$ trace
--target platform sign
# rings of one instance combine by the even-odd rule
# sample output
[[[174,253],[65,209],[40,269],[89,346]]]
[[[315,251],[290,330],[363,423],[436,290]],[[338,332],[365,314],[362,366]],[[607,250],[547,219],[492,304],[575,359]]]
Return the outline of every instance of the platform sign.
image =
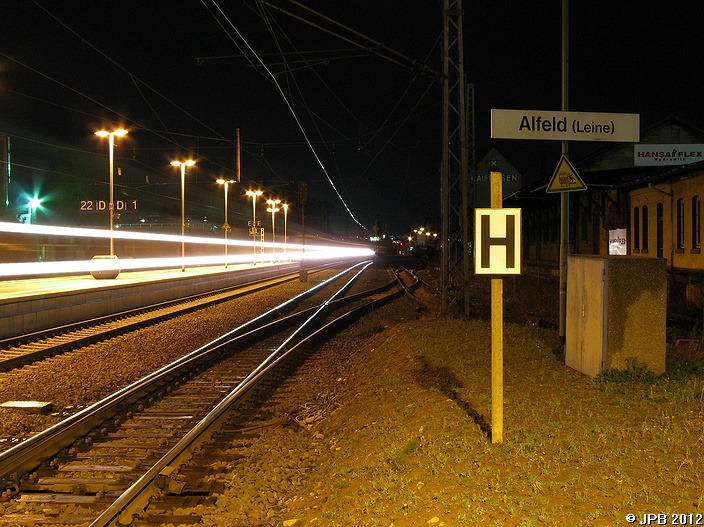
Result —
[[[475,273],[499,275],[506,274],[521,274],[521,209],[515,208],[503,208],[501,209],[475,209]]]
[[[578,141],[634,142],[640,141],[640,114],[570,112],[491,109],[491,138],[500,139],[522,139],[545,140]]]
[[[546,193],[550,193],[585,190],[588,189],[586,185],[565,155],[562,155],[557,167],[546,189]]]

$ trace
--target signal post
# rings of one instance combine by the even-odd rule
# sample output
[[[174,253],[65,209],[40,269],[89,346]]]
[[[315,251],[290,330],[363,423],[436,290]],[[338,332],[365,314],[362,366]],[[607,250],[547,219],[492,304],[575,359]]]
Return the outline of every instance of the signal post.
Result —
[[[502,209],[502,172],[490,172],[491,209],[475,209],[475,273],[496,275],[513,274],[520,274],[521,224],[521,209]],[[503,443],[503,278],[491,278],[491,285],[492,381],[492,410],[491,439],[492,443]]]

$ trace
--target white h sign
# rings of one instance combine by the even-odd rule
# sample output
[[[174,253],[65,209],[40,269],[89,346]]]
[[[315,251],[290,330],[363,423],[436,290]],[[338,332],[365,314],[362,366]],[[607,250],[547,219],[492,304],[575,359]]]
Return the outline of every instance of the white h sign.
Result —
[[[475,274],[520,274],[521,252],[521,209],[513,208],[504,208],[500,209],[475,209]]]

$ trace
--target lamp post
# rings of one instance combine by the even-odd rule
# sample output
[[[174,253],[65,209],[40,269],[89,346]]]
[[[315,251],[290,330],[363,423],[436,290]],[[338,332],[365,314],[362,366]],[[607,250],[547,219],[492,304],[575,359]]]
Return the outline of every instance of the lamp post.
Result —
[[[287,252],[287,213],[289,205],[285,202],[282,206],[284,213],[284,254],[288,253]]]
[[[181,239],[182,237],[181,245],[182,267],[182,272],[185,272],[185,265],[184,261],[185,257],[185,184],[185,168],[186,166],[190,167],[195,165],[195,160],[187,160],[185,161],[172,161],[170,164],[181,169]]]
[[[252,197],[253,205],[253,213],[252,228],[251,232],[254,237],[254,241],[256,242],[256,237],[258,232],[256,221],[256,198],[262,195],[264,191],[258,190],[255,191],[250,190],[246,191],[246,195]],[[256,243],[253,246],[253,252],[256,257]]]
[[[28,202],[28,208],[29,224],[33,224],[36,223],[36,212],[40,205],[40,200],[36,197],[32,197]]]
[[[114,138],[126,135],[128,131],[123,129],[119,129],[112,132],[110,132],[103,130],[95,132],[95,135],[102,138],[107,137],[109,138],[109,206],[109,230],[113,231],[114,215]],[[114,240],[111,232],[110,241],[110,256],[114,256]]]
[[[267,212],[271,212],[272,216],[272,243],[275,244],[275,213],[281,210],[276,206],[282,201],[279,199],[269,199],[266,203],[270,206],[267,210]],[[272,254],[275,254],[275,246],[272,246]]]
[[[236,183],[236,180],[226,180],[221,178],[216,180],[218,184],[224,185],[224,222],[223,226],[225,243],[224,245],[225,259],[225,267],[226,269],[228,264],[227,259],[228,248],[227,241],[228,232],[230,228],[228,221],[228,187],[230,183]]]

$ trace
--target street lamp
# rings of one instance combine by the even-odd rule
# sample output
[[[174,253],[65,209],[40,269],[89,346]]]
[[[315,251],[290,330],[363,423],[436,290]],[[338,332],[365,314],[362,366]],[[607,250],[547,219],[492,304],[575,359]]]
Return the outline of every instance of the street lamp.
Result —
[[[284,252],[286,255],[287,249],[287,213],[289,205],[285,202],[282,206],[284,213]]]
[[[281,210],[276,206],[282,201],[279,199],[270,199],[265,202],[271,207],[267,208],[267,212],[271,212],[272,216],[272,243],[275,244],[275,213]],[[272,246],[272,253],[275,254],[275,246]]]
[[[29,224],[33,224],[37,222],[35,217],[37,209],[39,208],[41,203],[39,199],[35,196],[28,200],[28,206]]]
[[[252,197],[253,205],[253,213],[252,228],[250,232],[252,232],[254,237],[253,240],[256,242],[256,238],[258,231],[256,220],[256,198],[262,195],[264,191],[258,190],[255,191],[249,190],[246,191],[246,195]],[[253,246],[253,252],[256,257],[256,243]]]
[[[225,268],[227,268],[227,250],[228,252],[227,238],[228,232],[230,228],[228,221],[228,187],[230,183],[236,183],[236,180],[227,180],[220,178],[215,181],[219,184],[224,185],[224,222],[223,226],[225,243],[224,245],[225,259]]]
[[[416,232],[418,245],[424,246],[425,244],[425,235],[426,235],[424,226],[413,230],[415,234]]]
[[[182,239],[181,244],[182,266],[182,272],[185,272],[185,265],[184,261],[185,257],[185,239],[184,241],[185,233],[185,166],[189,167],[194,166],[196,162],[193,160],[188,160],[184,161],[171,161],[170,165],[181,168],[181,235]]]
[[[110,231],[113,230],[114,217],[114,167],[114,138],[126,135],[128,131],[123,129],[119,129],[112,132],[110,132],[103,130],[95,132],[95,135],[102,138],[107,137],[109,138],[109,217],[109,227]],[[110,240],[110,256],[114,256],[114,240],[111,232]]]

